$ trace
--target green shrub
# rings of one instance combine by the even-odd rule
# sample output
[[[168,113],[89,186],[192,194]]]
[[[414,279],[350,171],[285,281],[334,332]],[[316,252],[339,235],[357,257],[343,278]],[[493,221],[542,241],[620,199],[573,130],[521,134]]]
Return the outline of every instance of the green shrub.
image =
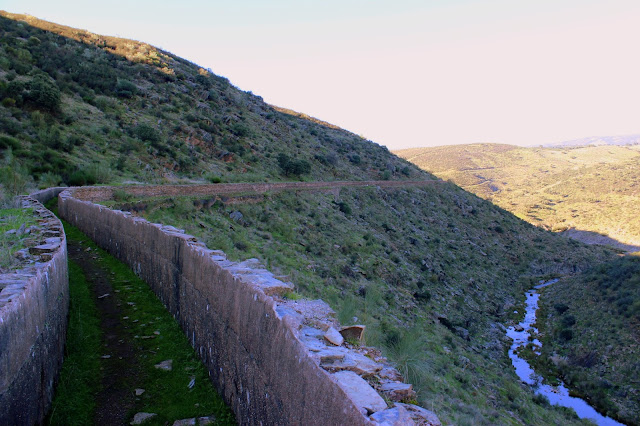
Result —
[[[121,202],[127,202],[132,200],[133,196],[125,191],[124,189],[120,188],[119,188],[115,190],[114,189],[112,197],[114,201]]]
[[[311,169],[311,166],[309,162],[305,160],[292,160],[287,154],[281,153],[278,157],[278,164],[282,172],[287,176],[298,176],[309,173]]]
[[[352,210],[350,206],[345,202],[342,201],[337,203],[340,211],[344,213],[346,215],[350,215],[352,212]]]
[[[568,310],[569,308],[566,304],[562,303],[558,304],[556,304],[554,305],[554,309],[560,314],[562,314]]]
[[[94,185],[96,182],[96,178],[87,171],[85,170],[77,170],[70,175],[66,182],[70,186],[77,186]]]
[[[8,148],[5,153],[5,158],[3,167],[0,167],[0,183],[4,189],[5,195],[14,196],[25,192],[30,178],[28,171],[17,161],[13,155],[11,148]]]
[[[2,105],[7,108],[15,107],[16,103],[15,99],[7,97],[3,99],[2,100]]]
[[[136,85],[131,82],[127,80],[118,80],[116,87],[116,92],[117,96],[124,98],[131,98],[137,94],[138,90]]]
[[[362,161],[360,156],[356,154],[353,155],[349,157],[349,161],[354,164],[357,165],[361,164]]]
[[[568,329],[562,329],[559,334],[559,338],[562,340],[567,341],[571,340],[573,338],[573,334],[572,330]]]
[[[574,316],[572,315],[568,315],[563,317],[561,322],[565,327],[569,327],[573,326],[576,322],[576,320]]]
[[[15,149],[19,149],[20,147],[20,142],[16,139],[10,136],[4,135],[0,135],[0,149],[4,149],[8,148]]]
[[[41,189],[57,186],[62,182],[61,176],[52,172],[47,172],[40,175],[38,181],[39,179],[38,187]]]
[[[135,127],[134,133],[136,137],[143,141],[155,142],[159,142],[161,138],[160,133],[155,129],[149,125],[143,123]]]
[[[60,109],[61,99],[60,91],[55,82],[47,76],[39,74],[28,83],[27,87],[28,91],[25,96],[25,99],[34,106],[39,109],[51,112],[56,112]]]

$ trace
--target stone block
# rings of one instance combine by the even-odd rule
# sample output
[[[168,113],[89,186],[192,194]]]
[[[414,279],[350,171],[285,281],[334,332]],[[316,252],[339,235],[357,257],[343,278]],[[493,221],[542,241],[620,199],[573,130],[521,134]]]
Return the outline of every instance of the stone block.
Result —
[[[332,376],[343,390],[355,404],[356,406],[362,410],[363,414],[370,415],[376,412],[387,409],[387,405],[383,398],[363,379],[358,375],[350,371],[342,371],[333,374]]]

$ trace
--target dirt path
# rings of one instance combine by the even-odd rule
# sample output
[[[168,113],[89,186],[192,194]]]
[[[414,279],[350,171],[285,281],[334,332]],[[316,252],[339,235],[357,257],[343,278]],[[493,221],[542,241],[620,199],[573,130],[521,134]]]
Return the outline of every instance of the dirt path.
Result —
[[[131,334],[127,330],[126,325],[122,323],[123,314],[119,297],[114,291],[109,278],[111,274],[97,263],[98,255],[88,247],[83,246],[81,242],[73,240],[68,240],[68,253],[69,259],[77,263],[81,268],[90,287],[101,318],[100,325],[104,338],[104,353],[100,361],[103,376],[100,393],[96,397],[96,409],[94,419],[94,424],[125,424],[129,413],[134,408],[134,389],[142,387],[141,371],[137,362],[136,351]]]
[[[115,191],[123,191],[130,195],[137,197],[176,196],[203,196],[227,194],[259,194],[289,190],[298,191],[338,191],[342,188],[374,186],[384,188],[418,187],[435,185],[445,183],[441,180],[423,180],[419,181],[350,181],[292,182],[258,183],[203,184],[181,185],[129,185],[116,187],[98,186],[79,187],[74,189],[73,194],[74,198],[95,202],[104,201],[112,198]]]
[[[178,324],[145,282],[135,275],[131,269],[98,247],[75,227],[64,222],[70,266],[71,307],[65,361],[54,401],[55,411],[51,425],[80,424],[117,425],[129,424],[134,417],[149,416],[144,425],[154,426],[172,424],[177,421],[192,425],[197,421],[223,425],[235,424],[234,416],[215,389],[205,368]]]

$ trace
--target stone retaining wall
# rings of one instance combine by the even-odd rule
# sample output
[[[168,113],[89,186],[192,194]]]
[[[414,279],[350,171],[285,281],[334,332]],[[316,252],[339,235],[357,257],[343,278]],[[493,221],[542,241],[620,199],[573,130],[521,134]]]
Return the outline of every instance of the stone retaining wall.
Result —
[[[79,228],[99,245],[127,264],[148,283],[178,321],[208,369],[213,382],[234,411],[240,424],[361,425],[368,424],[439,424],[436,416],[420,407],[399,403],[388,403],[381,397],[380,392],[390,400],[402,400],[413,395],[410,385],[402,383],[398,374],[374,350],[353,348],[341,341],[334,314],[323,301],[289,301],[280,296],[292,288],[292,284],[281,282],[254,260],[236,263],[227,260],[223,252],[208,249],[194,237],[172,227],[154,224],[125,212],[113,210],[79,198],[102,199],[112,188],[66,190],[59,196],[59,212],[62,217]],[[144,194],[168,195],[157,186]],[[185,195],[184,187],[169,187],[167,191]],[[188,195],[198,191],[196,187],[189,187]]]
[[[30,197],[43,204],[52,199],[58,196],[63,190],[67,189],[67,187],[52,187],[46,189],[40,190],[30,194],[29,197]]]
[[[34,198],[22,197],[22,206],[34,208],[41,229],[30,232],[39,234],[41,243],[22,252],[23,259],[28,266],[14,272],[0,275],[0,425],[29,425],[42,423],[52,400],[54,388],[63,359],[69,300],[66,238],[60,221]]]

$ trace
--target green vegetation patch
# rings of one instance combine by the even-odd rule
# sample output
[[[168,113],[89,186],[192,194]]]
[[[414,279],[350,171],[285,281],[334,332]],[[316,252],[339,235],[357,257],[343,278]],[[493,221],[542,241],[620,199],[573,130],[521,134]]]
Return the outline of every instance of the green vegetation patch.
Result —
[[[65,345],[65,357],[51,410],[48,416],[47,422],[52,425],[93,425],[93,413],[96,404],[95,396],[99,390],[102,373],[100,367],[100,360],[103,336],[100,327],[99,315],[91,292],[90,285],[86,280],[81,268],[74,262],[70,260],[69,265],[70,304],[69,309],[69,320]],[[72,229],[66,224],[67,239],[73,232],[75,239],[79,237],[77,229]]]
[[[13,208],[0,208],[0,273],[7,272],[17,266],[19,262],[14,256],[17,251],[30,246],[34,241],[31,235],[23,232],[26,229],[37,224],[33,209],[29,208],[25,209]]]

